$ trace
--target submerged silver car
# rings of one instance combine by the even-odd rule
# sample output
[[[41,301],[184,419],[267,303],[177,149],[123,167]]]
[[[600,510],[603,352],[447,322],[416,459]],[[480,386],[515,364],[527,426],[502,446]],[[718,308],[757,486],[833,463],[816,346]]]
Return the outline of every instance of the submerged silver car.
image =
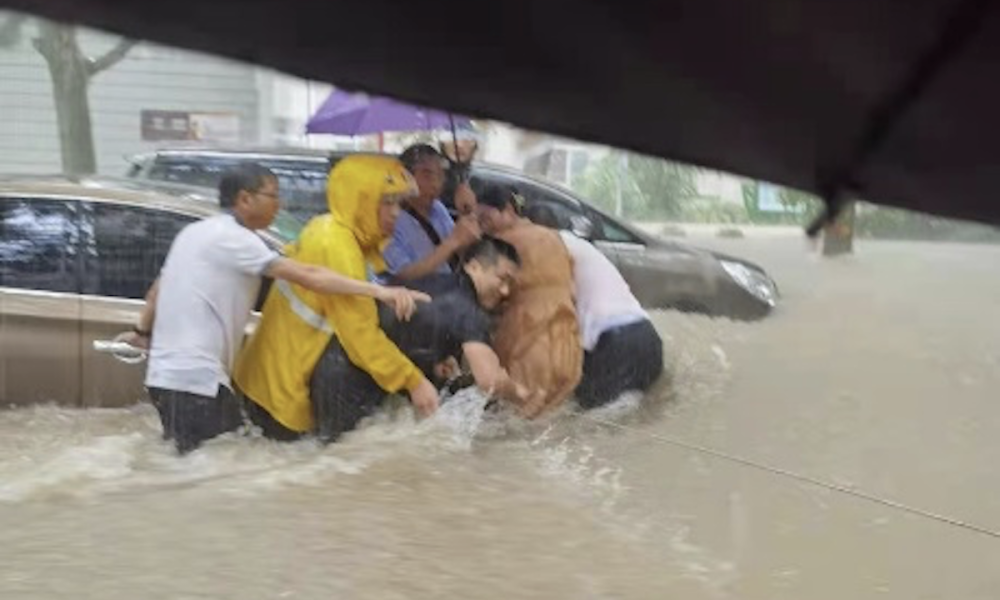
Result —
[[[591,240],[619,269],[642,304],[648,308],[668,308],[738,319],[756,319],[768,315],[778,303],[778,289],[771,277],[760,267],[748,261],[649,235],[600,211],[568,190],[514,170],[483,164],[474,164],[472,171],[473,185],[487,180],[515,186],[529,203],[546,204],[555,212],[563,228],[570,229]],[[244,161],[254,161],[273,169],[280,180],[285,211],[290,215],[281,233],[293,235],[296,222],[303,224],[309,217],[327,211],[325,188],[330,167],[349,153],[311,150],[225,149],[192,148],[165,150],[132,158],[128,176],[151,181],[165,181],[215,187],[224,170]]]

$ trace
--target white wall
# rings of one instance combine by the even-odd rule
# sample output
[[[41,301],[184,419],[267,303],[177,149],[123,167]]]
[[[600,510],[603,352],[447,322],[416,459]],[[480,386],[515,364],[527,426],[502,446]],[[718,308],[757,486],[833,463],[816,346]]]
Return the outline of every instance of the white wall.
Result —
[[[261,95],[260,120],[261,138],[264,143],[270,145],[335,149],[352,148],[355,142],[350,138],[326,135],[307,135],[305,129],[307,122],[334,89],[332,85],[308,81],[292,76],[269,70],[259,69],[257,79],[257,85]]]
[[[123,156],[162,147],[164,142],[146,142],[141,139],[140,110],[169,110],[207,112],[233,112],[240,116],[240,140],[251,144],[259,141],[258,94],[254,67],[201,54],[142,43],[131,51],[126,59],[96,77],[91,83],[90,98],[99,173],[120,174],[128,167]],[[51,84],[45,61],[30,44],[35,32],[34,25],[28,25],[18,46],[0,49],[0,171],[25,173],[56,172],[60,170],[60,158]],[[79,41],[84,51],[93,56],[101,55],[117,43],[118,37],[81,29]]]
[[[524,159],[518,148],[518,140],[522,132],[511,125],[498,122],[492,122],[488,125],[481,144],[481,149],[477,158],[484,161],[519,169],[523,168]]]

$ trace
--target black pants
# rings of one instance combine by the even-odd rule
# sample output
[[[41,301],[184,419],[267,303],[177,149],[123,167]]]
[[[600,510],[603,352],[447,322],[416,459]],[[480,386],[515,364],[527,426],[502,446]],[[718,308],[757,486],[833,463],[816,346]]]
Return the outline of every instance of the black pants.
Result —
[[[383,403],[388,394],[367,373],[351,363],[336,336],[332,336],[327,348],[314,369],[310,385],[311,402],[316,425],[316,436],[325,443],[335,442],[342,433],[353,430],[362,419],[373,414]]]
[[[662,342],[651,321],[643,321],[609,330],[602,334],[596,347],[585,355],[581,382],[574,393],[581,407],[589,409],[601,406],[616,399],[625,391],[647,391],[663,372],[663,351]]]
[[[240,404],[233,392],[220,384],[216,397],[209,397],[180,391],[157,388],[150,388],[149,393],[153,404],[159,412],[165,439],[173,440],[179,452],[184,454],[197,448],[205,441],[225,433],[238,430],[244,422]]]
[[[240,394],[243,398],[243,408],[247,418],[251,424],[259,428],[264,437],[272,440],[284,442],[290,442],[300,440],[308,434],[295,431],[286,427],[272,417],[270,413],[245,394]]]

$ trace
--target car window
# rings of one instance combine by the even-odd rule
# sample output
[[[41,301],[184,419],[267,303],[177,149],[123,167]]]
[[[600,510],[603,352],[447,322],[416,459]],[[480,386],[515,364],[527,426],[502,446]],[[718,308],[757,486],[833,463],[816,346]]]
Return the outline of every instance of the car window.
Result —
[[[497,177],[476,173],[473,183],[474,188],[478,188],[483,182],[488,181],[512,186],[524,197],[527,205],[544,205],[551,209],[554,213],[561,229],[569,229],[571,225],[570,217],[583,214],[579,206],[564,198],[529,181],[503,177]]]
[[[329,170],[328,162],[315,160],[261,159],[256,162],[270,169],[277,176],[282,199],[282,208],[276,220],[275,227],[282,236],[293,239],[311,218],[328,211],[326,190]],[[149,171],[148,178],[216,189],[224,172],[244,161],[240,156],[208,156],[193,155],[184,157],[170,156],[157,157]]]
[[[571,229],[572,224],[571,217],[583,214],[580,210],[556,199],[548,195],[542,194],[533,198],[525,197],[526,201],[528,205],[543,205],[552,210],[558,222],[560,229]]]
[[[630,243],[641,244],[642,242],[633,234],[620,225],[609,219],[596,214],[590,214],[591,220],[595,222],[595,232],[594,239],[596,240],[619,243]]]
[[[279,187],[283,202],[283,208],[292,216],[304,223],[316,215],[327,212],[328,206],[326,190],[329,171],[326,164],[314,161],[273,161],[261,160],[261,164],[274,172],[279,180]]]
[[[151,209],[105,203],[82,203],[82,227],[85,261],[83,293],[118,298],[142,299],[153,281],[157,277],[174,238],[183,227],[194,221],[195,217]]]
[[[79,293],[79,235],[77,205],[72,202],[57,200],[0,198],[0,286],[41,291]]]
[[[176,157],[171,156],[167,157],[157,157],[149,170],[148,177],[152,179],[212,188],[217,188],[223,172],[227,169],[237,164],[238,161],[226,158],[206,157]]]

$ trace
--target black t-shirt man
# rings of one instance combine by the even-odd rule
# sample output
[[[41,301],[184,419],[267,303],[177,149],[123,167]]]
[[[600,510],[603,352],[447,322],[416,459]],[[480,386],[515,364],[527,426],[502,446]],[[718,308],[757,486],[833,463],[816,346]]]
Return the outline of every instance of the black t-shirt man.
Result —
[[[526,392],[511,380],[489,345],[493,323],[489,311],[498,308],[509,295],[519,261],[514,248],[502,240],[484,239],[469,248],[466,262],[455,273],[442,273],[408,283],[411,288],[428,293],[433,300],[421,305],[408,322],[398,321],[391,311],[380,311],[380,326],[387,336],[432,381],[443,384],[434,367],[450,358],[459,359],[465,354],[475,384],[484,390],[505,398],[517,397]],[[354,366],[334,335],[315,369],[310,383],[318,438],[327,442],[334,441],[339,435],[356,427],[358,421],[374,412],[387,395],[366,373]]]
[[[380,310],[380,325],[387,335],[414,363],[431,380],[438,384],[443,383],[435,374],[435,366],[450,357],[461,358],[463,345],[470,342],[489,344],[492,320],[489,314],[479,305],[473,283],[464,270],[460,269],[456,273],[436,274],[423,279],[409,282],[410,288],[428,293],[434,300],[421,306],[408,323],[400,322],[391,310]]]

